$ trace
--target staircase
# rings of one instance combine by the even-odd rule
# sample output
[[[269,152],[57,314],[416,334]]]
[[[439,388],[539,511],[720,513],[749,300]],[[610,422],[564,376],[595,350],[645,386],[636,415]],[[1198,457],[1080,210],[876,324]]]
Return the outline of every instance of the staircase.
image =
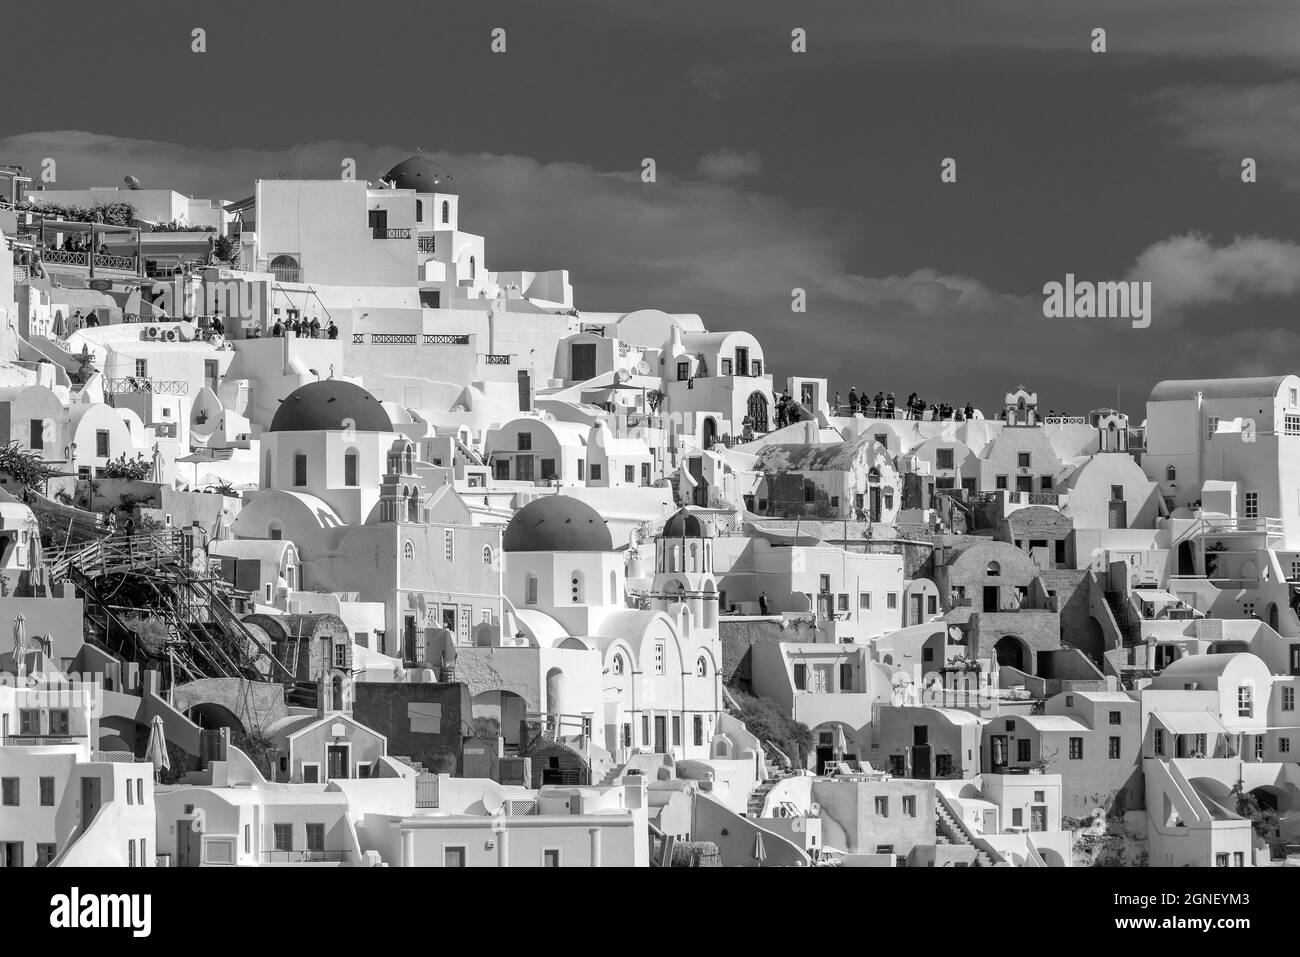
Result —
[[[942,845],[969,846],[974,845],[969,830],[950,812],[943,800],[936,800],[936,844]],[[993,867],[993,861],[985,851],[976,848],[974,867]]]
[[[412,759],[410,756],[404,756],[390,755],[391,759],[406,765],[416,771],[420,776],[428,773],[420,761]]]
[[[775,785],[789,775],[783,771],[779,771],[767,778],[751,791],[748,798],[746,817],[754,818],[761,818],[766,801],[767,795]]]
[[[1105,591],[1105,597],[1106,601],[1124,638],[1127,643],[1142,643],[1141,625],[1135,619],[1130,602],[1126,594],[1114,591]]]

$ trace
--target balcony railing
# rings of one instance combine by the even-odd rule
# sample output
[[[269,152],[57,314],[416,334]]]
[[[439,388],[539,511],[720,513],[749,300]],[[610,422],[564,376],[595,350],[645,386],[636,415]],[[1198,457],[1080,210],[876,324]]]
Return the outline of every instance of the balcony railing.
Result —
[[[282,266],[271,266],[267,269],[277,282],[282,282],[297,283],[301,281],[301,269],[297,266]]]
[[[411,228],[375,228],[373,231],[373,239],[394,240],[407,239],[411,238],[412,232]]]
[[[372,333],[370,337],[371,344],[392,344],[413,345],[417,344],[417,335],[413,333],[392,334],[394,333]]]
[[[369,333],[369,344],[436,345],[469,345],[472,340],[469,334],[392,333]],[[358,345],[367,343],[367,333],[353,333],[352,343]],[[500,362],[488,364],[509,364],[510,355],[505,355]]]
[[[32,747],[76,744],[87,740],[87,735],[75,735],[71,734],[59,735],[16,734],[6,736],[3,740],[5,746]]]
[[[418,252],[431,254],[435,253],[435,237],[431,236],[419,236],[418,241]]]
[[[262,851],[261,856],[262,861],[269,863],[339,863],[346,862],[350,857],[350,850],[292,850],[278,851]]]
[[[470,344],[470,336],[467,334],[424,334],[423,338],[426,345],[466,345]]]
[[[481,359],[485,365],[509,365],[511,361],[511,354],[482,354]]]
[[[188,384],[187,380],[163,379],[156,379],[144,377],[123,377],[104,380],[104,393],[108,395],[146,393],[170,395],[188,395]]]

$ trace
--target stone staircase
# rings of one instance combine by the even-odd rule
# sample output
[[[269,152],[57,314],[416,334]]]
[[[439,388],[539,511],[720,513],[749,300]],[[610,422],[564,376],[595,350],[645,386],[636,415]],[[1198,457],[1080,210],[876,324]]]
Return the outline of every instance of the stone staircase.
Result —
[[[936,844],[943,845],[971,846],[973,842],[966,827],[953,816],[941,801],[936,801]],[[993,862],[988,854],[983,850],[976,848],[974,867],[993,867]]]
[[[390,755],[391,759],[406,765],[416,771],[418,775],[423,775],[428,773],[427,769],[423,766],[421,762],[413,759],[409,756],[404,756]]]
[[[752,818],[761,817],[766,800],[768,794],[775,785],[789,775],[783,771],[769,771],[769,776],[749,793],[746,816]]]

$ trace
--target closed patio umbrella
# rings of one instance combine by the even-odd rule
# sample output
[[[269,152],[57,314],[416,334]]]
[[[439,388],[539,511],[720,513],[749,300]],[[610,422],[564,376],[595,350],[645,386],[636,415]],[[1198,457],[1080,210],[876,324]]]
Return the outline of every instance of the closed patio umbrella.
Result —
[[[764,840],[762,831],[759,831],[756,835],[754,848],[753,852],[755,860],[761,862],[766,860],[767,856],[765,848]]]
[[[170,762],[166,745],[164,725],[161,716],[155,715],[152,721],[145,757],[153,764],[155,781],[160,770],[170,769]]]
[[[13,635],[13,653],[15,673],[21,677],[25,666],[25,658],[27,651],[27,642],[25,630],[25,616],[20,613],[15,617]]]

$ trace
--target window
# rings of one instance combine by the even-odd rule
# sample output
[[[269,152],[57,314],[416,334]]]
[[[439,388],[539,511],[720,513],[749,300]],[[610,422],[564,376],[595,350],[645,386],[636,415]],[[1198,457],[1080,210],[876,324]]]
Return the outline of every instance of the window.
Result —
[[[55,779],[52,777],[39,777],[39,802],[40,806],[50,807],[55,805]]]
[[[904,816],[916,818],[916,800],[915,796],[909,795],[902,796],[902,808]]]
[[[926,602],[927,614],[936,616],[938,607],[936,595],[927,595]]]
[[[725,376],[732,376],[733,360],[729,358],[724,358],[720,360],[720,375]]]
[[[543,458],[541,461],[541,479],[544,481],[557,479],[556,460],[552,458]]]
[[[663,676],[665,663],[665,644],[661,641],[656,641],[654,647],[654,674]]]
[[[1257,518],[1259,514],[1259,491],[1246,491],[1244,497],[1244,517],[1249,518]]]
[[[889,807],[889,800],[887,796],[878,796],[874,798],[874,806],[876,815],[882,817],[888,817]]]
[[[703,716],[696,713],[693,717],[693,740],[695,746],[703,746],[704,742],[704,729]]]
[[[629,748],[633,746],[632,731],[632,724],[629,722],[625,722],[622,727],[622,746],[625,748]]]
[[[358,476],[358,453],[353,450],[349,450],[344,457],[344,485],[350,487],[355,487],[359,485]]]
[[[1215,855],[1215,866],[1226,868],[1229,866],[1229,854],[1226,852],[1217,852]]]
[[[1289,737],[1279,737],[1278,742],[1278,749],[1280,753],[1290,753],[1290,741]]]
[[[14,807],[19,806],[20,798],[19,778],[15,777],[7,777],[0,780],[0,805]]]
[[[995,478],[995,488],[998,490],[1006,490],[1008,487],[1008,475],[997,475]]]
[[[826,594],[830,592],[831,588],[831,576],[823,574],[819,576],[819,594]]]
[[[1045,491],[1051,491],[1054,486],[1054,480],[1052,475],[1040,475],[1040,490]]]
[[[1122,723],[1122,713],[1119,711],[1109,711],[1109,724],[1116,727]]]
[[[130,781],[127,781],[125,791],[127,804],[131,806],[134,802],[134,793]]]
[[[793,670],[794,682],[796,690],[806,690],[807,684],[807,666],[803,663],[794,663]]]
[[[341,642],[335,645],[334,652],[334,664],[336,668],[342,669],[346,669],[348,664],[348,647],[347,643]]]
[[[611,673],[615,675],[624,675],[625,667],[623,656],[619,653],[614,654],[611,664]]]
[[[1031,740],[1027,738],[1021,738],[1016,741],[1017,749],[1017,762],[1028,762],[1032,760],[1031,753]]]
[[[698,657],[696,665],[696,677],[708,677],[708,663],[707,658],[703,655]]]
[[[403,546],[403,556],[404,560],[410,561],[414,559],[414,546],[412,541],[406,540]]]
[[[493,562],[493,551],[490,545],[484,545],[482,553],[482,562],[486,565],[491,565]]]
[[[675,747],[681,745],[681,720],[680,715],[674,714],[672,717],[672,743]]]
[[[936,468],[943,470],[950,470],[954,468],[954,450],[950,449],[940,449],[936,451]]]
[[[69,711],[62,709],[56,709],[49,712],[50,734],[57,736],[66,736],[69,732]]]
[[[642,744],[650,744],[650,716],[647,714],[642,714]]]
[[[1238,717],[1253,717],[1253,688],[1248,685],[1243,685],[1238,687]]]
[[[44,446],[44,421],[41,419],[30,419],[30,436],[29,447],[33,450],[43,450]]]
[[[859,610],[871,610],[871,593],[867,592],[859,592]]]
[[[847,593],[837,595],[837,611],[846,612],[849,610],[849,597]]]
[[[40,732],[40,711],[33,709],[24,709],[20,711],[20,734],[25,735],[38,735]]]
[[[1119,759],[1121,756],[1121,738],[1113,735],[1109,738],[1109,744],[1108,757],[1111,759]]]
[[[36,867],[45,867],[49,866],[57,855],[57,845],[52,843],[36,843]]]
[[[1164,754],[1164,733],[1163,729],[1156,728],[1153,734],[1153,748],[1155,755],[1159,756]]]
[[[534,605],[538,604],[538,578],[533,575],[528,575],[525,580],[525,604]]]
[[[1012,808],[1012,826],[1023,826],[1023,808]]]
[[[300,487],[306,486],[308,481],[307,462],[307,454],[299,452],[294,454],[293,461],[293,481],[295,486]]]
[[[441,222],[447,225],[450,221],[450,207],[448,201],[443,201],[441,205]]]
[[[1206,423],[1206,441],[1213,440],[1214,436],[1218,429],[1219,421],[1219,417],[1215,416],[1207,416]]]
[[[520,432],[517,436],[517,450],[522,451],[531,451],[533,447],[532,442],[532,434],[529,432]]]
[[[1035,790],[1033,793],[1033,799],[1035,803],[1045,803],[1046,799],[1045,794],[1047,793],[1042,790]]]
[[[134,840],[128,840],[128,867],[132,868],[136,867],[136,845]]]
[[[279,852],[286,852],[292,850],[292,825],[287,823],[278,823],[273,825],[274,845],[274,849]]]
[[[557,848],[544,848],[542,851],[542,866],[548,868],[556,868],[560,867],[560,850]]]
[[[1166,467],[1165,473],[1167,482],[1172,482],[1176,481],[1176,469],[1174,465],[1171,464]]]
[[[839,666],[839,688],[842,693],[848,693],[852,692],[853,686],[853,664],[845,662]]]
[[[599,463],[592,463],[590,467],[590,480],[594,482],[599,482],[602,478],[602,465]]]
[[[464,846],[444,846],[444,867],[464,868],[466,865],[466,850]]]
[[[96,457],[105,458],[110,456],[109,432],[106,430],[96,430]]]
[[[136,778],[136,803],[142,805],[143,805],[143,778]]]
[[[636,469],[635,465],[624,465],[624,480],[626,484],[635,484],[636,480]]]
[[[1083,739],[1080,737],[1071,737],[1069,740],[1069,758],[1072,760],[1081,760],[1083,757]]]
[[[1286,687],[1282,689],[1282,711],[1295,711],[1295,687]]]
[[[444,529],[444,538],[445,558],[448,563],[454,561],[455,544],[455,534],[453,529]]]
[[[1018,452],[1018,468],[1029,468],[1031,465],[1031,454],[1028,452]]]
[[[577,461],[577,478],[580,482],[585,480],[585,460],[580,457]]]
[[[893,610],[898,608],[898,594],[895,592],[888,592],[886,596],[886,603],[887,609]]]
[[[306,850],[318,852],[325,850],[325,827],[323,823],[308,823],[306,826]]]
[[[509,465],[510,463],[508,458],[500,458],[493,461],[494,474],[494,478],[499,481],[505,481],[509,479]]]
[[[1291,415],[1289,414],[1284,416],[1284,434],[1293,436],[1300,435],[1300,415]]]
[[[690,377],[690,366],[688,361],[681,361],[677,363],[677,381],[687,381]]]

